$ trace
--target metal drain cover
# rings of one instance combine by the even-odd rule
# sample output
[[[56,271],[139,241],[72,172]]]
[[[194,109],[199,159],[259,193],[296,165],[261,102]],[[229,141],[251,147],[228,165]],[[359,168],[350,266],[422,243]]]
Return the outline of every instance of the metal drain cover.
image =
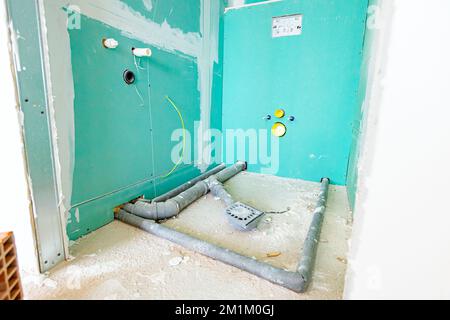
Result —
[[[248,231],[252,230],[256,228],[260,219],[264,216],[265,213],[258,210],[247,205],[238,202],[226,208],[226,213],[229,220],[232,225],[238,229],[244,231]]]

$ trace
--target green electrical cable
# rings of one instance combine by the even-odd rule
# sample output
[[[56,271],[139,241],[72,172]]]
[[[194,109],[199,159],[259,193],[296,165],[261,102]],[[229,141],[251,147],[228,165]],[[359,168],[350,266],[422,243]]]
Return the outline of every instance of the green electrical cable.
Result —
[[[172,100],[167,96],[166,95],[166,99],[175,110],[177,113],[180,119],[182,127],[183,133],[183,143],[182,152],[181,156],[179,160],[167,175],[163,176],[162,177],[162,178],[166,178],[173,174],[183,161],[185,153],[186,145],[186,130],[184,120],[182,114],[180,110]]]

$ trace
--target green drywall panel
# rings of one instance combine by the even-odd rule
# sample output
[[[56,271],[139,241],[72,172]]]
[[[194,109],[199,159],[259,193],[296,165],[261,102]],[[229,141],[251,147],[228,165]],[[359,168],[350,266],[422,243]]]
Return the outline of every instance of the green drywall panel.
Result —
[[[288,116],[292,115],[296,117],[295,123],[284,120],[288,128],[288,134],[280,140],[280,163],[278,175],[287,177],[318,181],[324,176],[330,177],[335,184],[344,185],[346,181],[352,134],[352,128],[357,97],[367,5],[367,1],[355,0],[284,0],[284,1],[227,11],[225,18],[225,32],[223,129],[267,129],[268,132],[276,120],[266,121],[262,118],[278,108],[285,109]],[[303,34],[299,36],[280,38],[272,38],[272,17],[291,14],[303,14]],[[264,166],[259,163],[249,163],[249,170],[259,172]]]
[[[139,196],[150,198],[168,191],[200,174],[200,170],[191,165],[182,164],[168,177],[174,166],[171,157],[172,149],[180,141],[171,141],[172,131],[181,128],[181,122],[176,110],[166,101],[166,95],[173,100],[182,114],[186,129],[193,134],[195,121],[200,121],[200,98],[197,59],[177,53],[168,52],[128,37],[123,32],[98,21],[82,16],[81,29],[69,30],[71,47],[72,68],[75,90],[75,166],[73,184],[72,204],[67,231],[72,241],[108,223],[113,220],[113,208]],[[213,128],[221,129],[222,95],[222,65],[220,61],[214,68],[211,120]],[[192,15],[184,17],[184,24],[176,25],[186,33],[198,28],[200,0],[191,2]],[[171,7],[177,12],[186,5],[173,1],[161,2],[151,10],[162,15]],[[153,52],[152,58],[135,58],[131,53],[131,47],[150,47]],[[121,44],[115,50],[108,50],[102,47],[101,38],[115,38]],[[126,85],[122,77],[125,68],[136,74],[136,84]],[[140,12],[150,18],[149,13],[134,2],[122,1],[129,4],[131,9]],[[191,152],[193,156],[195,146],[191,144]],[[224,41],[220,41],[220,53]]]
[[[81,30],[74,29],[69,31],[70,36],[73,76],[75,88],[75,166],[72,199],[73,205],[94,199],[152,177],[151,115],[148,100],[148,83],[147,74],[140,76],[137,71],[131,51],[131,46],[142,46],[143,44],[122,36],[120,32],[101,23],[83,16]],[[107,50],[102,47],[102,37],[112,37],[120,41],[120,47],[115,50]],[[125,69],[129,69],[136,73],[136,83],[130,86],[125,83],[122,76]]]

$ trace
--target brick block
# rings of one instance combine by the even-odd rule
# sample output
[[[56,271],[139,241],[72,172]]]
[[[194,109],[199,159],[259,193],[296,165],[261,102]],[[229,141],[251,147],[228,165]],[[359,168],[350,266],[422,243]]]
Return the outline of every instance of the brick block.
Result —
[[[17,255],[13,233],[9,232],[10,233],[0,233],[0,300],[23,300],[23,292],[20,277]]]

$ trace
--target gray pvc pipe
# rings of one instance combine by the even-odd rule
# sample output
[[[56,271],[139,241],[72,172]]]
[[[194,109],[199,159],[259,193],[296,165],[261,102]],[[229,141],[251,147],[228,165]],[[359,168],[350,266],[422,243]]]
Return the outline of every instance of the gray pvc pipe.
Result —
[[[326,205],[330,180],[326,178],[322,180],[321,190],[312,222],[304,245],[303,254],[297,272],[290,272],[239,254],[229,250],[163,226],[151,220],[147,220],[122,210],[117,214],[117,219],[131,225],[157,236],[178,244],[186,248],[251,273],[278,285],[285,287],[296,292],[302,293],[306,291],[310,283],[322,226]]]
[[[314,216],[304,244],[303,249],[302,255],[298,269],[298,271],[302,276],[305,280],[305,291],[311,280],[317,251],[318,244],[320,240],[321,231],[325,213],[326,209],[330,180],[327,178],[322,179],[321,188],[318,201],[314,212]]]
[[[247,163],[244,161],[238,161],[237,163],[221,171],[215,175],[214,176],[219,182],[223,183],[227,181],[241,172],[247,170]]]
[[[214,196],[219,198],[223,201],[224,201],[227,206],[232,206],[235,202],[231,195],[226,191],[222,183],[218,181],[216,177],[212,176],[214,177],[210,177],[207,181],[210,191]]]
[[[142,218],[154,220],[162,220],[171,218],[177,215],[188,206],[209,192],[209,185],[207,181],[199,181],[193,186],[174,197],[164,202],[156,202],[148,203],[139,201],[135,204],[126,204],[123,209]],[[247,166],[245,162],[237,162],[236,164],[219,172],[214,176],[217,181],[223,183],[236,175],[246,169]]]
[[[154,235],[180,245],[186,248],[212,258],[233,266],[290,289],[295,291],[300,292],[304,286],[304,279],[295,272],[291,272],[276,268],[270,265],[242,255],[221,247],[209,243],[166,227],[151,220],[147,220],[131,214],[121,209],[117,217],[121,221],[141,229]]]
[[[232,206],[235,202],[231,195],[224,189],[223,183],[227,181],[231,178],[238,174],[238,173],[247,169],[247,164],[244,162],[238,162],[236,165],[222,171],[217,174],[212,176],[205,181],[207,183],[210,190],[213,195],[219,198],[224,201],[227,206]]]
[[[164,202],[157,203],[155,202],[150,203],[138,202],[135,204],[126,204],[123,208],[127,211],[143,218],[155,220],[159,220],[168,219],[177,215],[184,209],[192,203],[208,193],[209,189],[207,184],[202,181],[197,183],[192,187],[175,197]]]
[[[206,173],[205,173],[196,178],[195,178],[180,186],[160,196],[155,198],[147,202],[163,202],[168,200],[174,197],[187,190],[191,187],[197,183],[206,179],[218,173],[226,168],[226,164],[221,164]]]

